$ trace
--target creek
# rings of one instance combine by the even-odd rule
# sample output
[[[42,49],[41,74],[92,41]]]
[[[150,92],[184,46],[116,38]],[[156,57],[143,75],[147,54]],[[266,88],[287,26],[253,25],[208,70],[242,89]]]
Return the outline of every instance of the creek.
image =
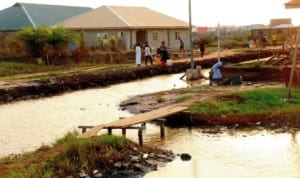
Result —
[[[193,158],[189,161],[181,161],[178,156],[174,161],[159,169],[146,175],[145,178],[166,178],[170,177],[203,178],[225,177],[236,178],[255,178],[259,177],[286,178],[300,178],[300,133],[277,133],[265,130],[235,130],[225,129],[220,133],[214,134],[210,134],[199,128],[174,128],[166,127],[166,137],[160,140],[159,126],[148,123],[144,132],[144,141],[145,145],[153,145],[163,149],[171,150],[175,153],[189,153]],[[44,144],[49,145],[70,131],[77,130],[78,125],[96,125],[112,121],[121,117],[132,116],[129,112],[121,110],[118,105],[122,101],[132,96],[177,88],[181,88],[188,87],[192,84],[179,79],[183,74],[172,74],[159,76],[137,81],[120,84],[102,88],[89,89],[41,99],[23,101],[2,105],[0,107],[0,114],[1,129],[0,136],[0,156],[5,156],[11,154],[18,154],[35,150]],[[128,138],[137,142],[137,130],[129,130],[127,134]],[[205,85],[209,82],[205,81],[199,85]],[[120,134],[120,132],[113,131],[113,134]],[[99,132],[100,132],[106,133],[106,130]]]

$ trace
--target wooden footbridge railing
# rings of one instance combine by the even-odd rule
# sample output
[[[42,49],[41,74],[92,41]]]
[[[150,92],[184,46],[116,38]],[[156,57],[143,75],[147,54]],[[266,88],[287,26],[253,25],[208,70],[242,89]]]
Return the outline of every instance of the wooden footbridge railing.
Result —
[[[188,109],[189,108],[185,106],[175,105],[171,105],[169,106],[163,107],[152,111],[136,115],[118,120],[114,121],[108,123],[95,126],[79,126],[79,128],[81,128],[83,133],[80,137],[84,138],[85,137],[89,137],[97,135],[98,132],[102,129],[106,129],[108,130],[108,134],[112,134],[112,130],[115,129],[122,129],[122,135],[126,137],[126,129],[138,129],[139,143],[142,144],[142,131],[145,127],[145,123],[147,122],[156,120],[161,121],[160,124],[161,137],[164,137],[164,122],[163,118],[165,117]],[[134,126],[138,124],[141,124],[141,126]],[[85,130],[90,129],[87,131]]]

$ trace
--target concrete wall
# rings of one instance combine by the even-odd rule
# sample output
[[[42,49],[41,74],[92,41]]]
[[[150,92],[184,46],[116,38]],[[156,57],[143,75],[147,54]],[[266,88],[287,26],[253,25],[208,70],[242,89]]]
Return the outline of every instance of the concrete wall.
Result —
[[[164,41],[168,48],[173,49],[179,49],[179,42],[176,38],[176,32],[183,40],[185,45],[185,49],[189,49],[189,36],[188,29],[170,29],[172,30],[166,29],[148,29],[150,30],[145,30],[146,32],[146,39],[145,39],[153,49],[159,48],[161,41]],[[97,41],[98,37],[96,37],[100,34],[107,34],[108,37],[112,35],[113,35],[121,39],[123,46],[127,49],[134,49],[134,45],[137,43],[136,38],[138,30],[133,29],[131,30],[93,30],[85,31],[85,40],[87,45],[96,47],[97,45]],[[123,33],[122,38],[120,35],[121,31]]]
[[[85,41],[88,46],[92,46],[95,47],[97,46],[97,42],[99,38],[102,38],[98,35],[103,35],[107,36],[107,39],[111,36],[113,35],[121,40],[122,46],[123,44],[125,48],[129,48],[129,43],[127,43],[131,40],[129,39],[130,35],[130,31],[128,30],[88,30],[90,31],[85,31]],[[122,36],[121,34],[122,32]]]

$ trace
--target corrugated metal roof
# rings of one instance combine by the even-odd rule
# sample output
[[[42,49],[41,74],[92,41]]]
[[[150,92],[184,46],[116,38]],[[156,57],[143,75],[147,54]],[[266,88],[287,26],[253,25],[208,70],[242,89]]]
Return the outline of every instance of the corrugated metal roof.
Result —
[[[65,6],[51,5],[37,4],[21,3],[17,3],[12,6],[1,11],[0,12],[0,31],[15,31],[20,29],[26,26],[30,26],[35,27],[41,25],[48,25],[50,26],[58,23],[70,18],[91,10],[93,8],[85,7]]]
[[[102,6],[98,8],[65,21],[63,24],[66,28],[77,29],[116,29],[125,28],[129,29],[146,28],[189,28],[189,24],[183,21],[160,13],[144,7],[137,7],[115,6]]]
[[[31,22],[30,22],[25,13],[20,7],[16,7],[14,6],[0,11],[0,31],[15,31],[25,26],[32,26]]]

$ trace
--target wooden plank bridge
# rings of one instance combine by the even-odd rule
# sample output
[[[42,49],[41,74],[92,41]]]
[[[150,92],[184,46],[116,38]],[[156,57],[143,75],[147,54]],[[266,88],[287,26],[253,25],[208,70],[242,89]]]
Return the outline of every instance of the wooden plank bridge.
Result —
[[[107,129],[109,134],[111,135],[113,129],[122,129],[122,135],[126,137],[126,129],[138,129],[138,131],[139,143],[142,144],[142,131],[145,127],[146,122],[148,122],[156,120],[160,121],[160,125],[161,137],[164,137],[164,122],[163,118],[170,115],[176,114],[176,113],[184,111],[188,109],[188,107],[179,105],[171,105],[157,109],[144,113],[121,119],[113,121],[108,123],[95,126],[79,126],[80,129],[81,127],[83,134],[82,132],[81,138],[95,136],[102,129]],[[141,124],[141,126],[134,126],[138,124]],[[87,131],[85,130],[90,129]]]

